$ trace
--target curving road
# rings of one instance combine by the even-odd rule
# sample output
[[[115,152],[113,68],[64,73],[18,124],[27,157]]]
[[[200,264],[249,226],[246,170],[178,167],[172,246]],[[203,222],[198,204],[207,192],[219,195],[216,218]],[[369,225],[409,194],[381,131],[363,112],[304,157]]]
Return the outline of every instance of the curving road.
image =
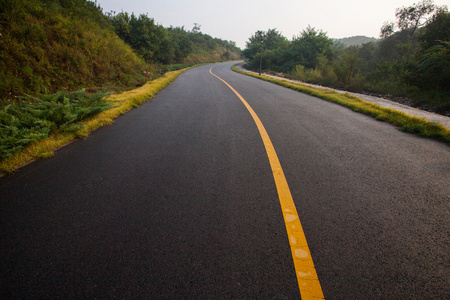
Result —
[[[55,157],[30,164],[13,175],[0,178],[0,296],[5,299],[50,298],[245,299],[300,299],[300,293],[280,202],[265,147],[254,121],[246,108],[229,87],[209,73],[210,65],[195,68],[186,72],[149,102],[117,119],[113,125],[99,129],[86,140],[78,141],[58,151]],[[248,103],[259,117],[276,151],[290,189],[311,253],[325,299],[450,299],[450,221],[450,149],[447,145],[401,132],[389,125],[328,102],[233,72],[230,63],[214,65],[213,72],[232,86]]]

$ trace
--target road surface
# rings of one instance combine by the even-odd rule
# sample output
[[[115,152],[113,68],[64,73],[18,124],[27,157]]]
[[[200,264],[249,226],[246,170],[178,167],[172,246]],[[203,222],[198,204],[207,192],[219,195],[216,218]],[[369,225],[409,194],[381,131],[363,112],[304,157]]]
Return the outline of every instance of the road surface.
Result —
[[[75,142],[59,150],[55,157],[30,164],[14,174],[0,178],[0,298],[54,298],[239,299],[300,299],[300,293],[282,210],[270,163],[257,126],[244,104],[228,86],[210,74],[209,70],[227,82],[248,102],[266,129],[283,169],[314,263],[325,299],[450,299],[449,264],[450,148],[445,144],[401,132],[392,126],[340,106],[230,71],[231,62],[194,68],[187,71],[149,102],[117,119],[114,124],[97,130],[88,139]]]

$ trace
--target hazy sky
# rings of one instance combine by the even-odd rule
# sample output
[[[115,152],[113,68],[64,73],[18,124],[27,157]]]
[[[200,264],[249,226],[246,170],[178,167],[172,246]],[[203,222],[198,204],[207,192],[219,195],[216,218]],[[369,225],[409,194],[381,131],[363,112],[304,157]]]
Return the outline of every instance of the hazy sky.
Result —
[[[179,0],[97,0],[104,12],[115,11],[133,12],[137,15],[146,13],[158,23],[166,27],[172,26],[176,27],[183,26],[188,30],[192,29],[194,23],[199,23],[201,27],[201,32],[219,38],[236,42],[237,46],[244,49],[248,38],[258,30],[266,30],[275,28],[289,39],[298,34],[310,24],[313,28],[324,30],[329,38],[340,38],[361,35],[378,38],[381,27],[386,20],[395,20],[395,9],[404,6],[409,6],[420,1],[418,0],[321,0]],[[450,0],[435,0],[434,4],[450,6]]]

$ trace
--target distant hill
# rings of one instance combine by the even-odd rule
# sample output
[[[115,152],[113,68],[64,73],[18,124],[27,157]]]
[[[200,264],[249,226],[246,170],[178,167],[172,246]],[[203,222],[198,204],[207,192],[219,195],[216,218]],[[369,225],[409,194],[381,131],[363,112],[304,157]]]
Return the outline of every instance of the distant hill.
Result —
[[[354,37],[349,37],[338,39],[334,39],[332,40],[336,43],[340,43],[346,46],[356,46],[371,42],[376,42],[379,40],[377,39],[372,37],[362,36],[352,36]]]

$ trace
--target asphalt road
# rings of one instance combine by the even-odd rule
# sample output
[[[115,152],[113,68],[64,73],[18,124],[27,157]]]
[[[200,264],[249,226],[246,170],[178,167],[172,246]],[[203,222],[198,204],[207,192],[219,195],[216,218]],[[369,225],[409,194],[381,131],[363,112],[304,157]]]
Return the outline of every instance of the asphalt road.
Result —
[[[149,102],[117,119],[113,125],[99,129],[87,139],[75,142],[59,150],[55,157],[30,164],[14,174],[0,178],[0,299],[48,298],[221,299],[299,299],[300,295],[280,204],[266,152],[255,124],[246,108],[227,86],[209,73],[211,65],[194,68],[186,72]],[[328,102],[230,71],[231,63],[215,65],[212,71],[233,86],[252,107],[263,123],[277,152],[294,200],[326,299],[450,299],[449,225],[450,187],[450,148],[444,144],[401,132],[390,125]]]

